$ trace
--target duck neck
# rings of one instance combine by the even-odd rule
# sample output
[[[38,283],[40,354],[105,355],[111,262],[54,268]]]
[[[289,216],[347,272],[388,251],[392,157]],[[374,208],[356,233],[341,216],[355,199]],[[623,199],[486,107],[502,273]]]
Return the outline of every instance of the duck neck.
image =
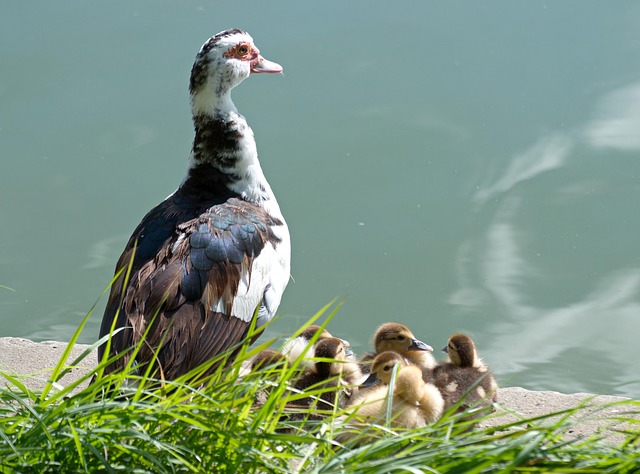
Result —
[[[238,113],[227,93],[212,103],[211,109],[205,112],[195,105],[199,102],[192,97],[193,118],[195,134],[187,173],[177,192],[187,192],[192,190],[203,191],[222,195],[231,194],[248,201],[274,207],[275,198],[260,166],[254,136],[244,117]]]

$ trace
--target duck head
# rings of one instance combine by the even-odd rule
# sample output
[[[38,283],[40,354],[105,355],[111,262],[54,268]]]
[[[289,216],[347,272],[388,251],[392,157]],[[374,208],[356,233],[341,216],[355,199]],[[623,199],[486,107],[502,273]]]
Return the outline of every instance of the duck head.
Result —
[[[278,73],[284,71],[281,66],[262,57],[251,36],[246,32],[240,29],[229,29],[215,35],[205,42],[196,56],[190,79],[190,89],[192,112],[195,117],[199,115],[213,115],[216,109],[225,111],[236,110],[231,101],[230,94],[232,89],[253,73]]]

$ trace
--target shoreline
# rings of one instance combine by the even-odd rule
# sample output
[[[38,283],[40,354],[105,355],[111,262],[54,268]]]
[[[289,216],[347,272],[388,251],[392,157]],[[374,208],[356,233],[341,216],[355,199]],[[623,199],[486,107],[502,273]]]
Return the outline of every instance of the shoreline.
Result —
[[[483,423],[487,426],[496,426],[522,419],[527,419],[572,408],[585,403],[588,407],[580,412],[580,419],[570,426],[565,434],[569,437],[587,436],[600,430],[608,442],[615,443],[620,437],[614,430],[613,423],[618,416],[630,416],[640,421],[640,411],[636,406],[633,415],[628,414],[629,406],[610,405],[630,399],[624,397],[581,393],[567,394],[551,391],[533,391],[518,387],[506,387],[498,389],[498,400],[499,406],[495,418]],[[58,362],[67,346],[65,342],[50,341],[34,342],[27,339],[11,337],[0,337],[0,371],[21,376],[22,380],[29,389],[37,389],[43,387],[51,370]],[[97,361],[95,350],[85,358],[78,367],[73,369],[60,381],[63,385],[75,381],[92,368]],[[70,363],[91,346],[84,344],[76,344],[72,349],[67,363]],[[0,382],[5,388],[8,382],[0,376]]]

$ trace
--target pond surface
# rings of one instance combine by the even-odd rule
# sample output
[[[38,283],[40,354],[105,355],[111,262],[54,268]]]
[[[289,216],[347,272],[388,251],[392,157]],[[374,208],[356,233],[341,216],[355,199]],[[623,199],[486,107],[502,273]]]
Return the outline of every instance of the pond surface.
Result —
[[[640,397],[640,138],[640,5],[636,2],[569,1],[565,2],[295,2],[114,1],[101,3],[80,1],[2,2],[0,11],[0,335],[66,341],[110,281],[116,261],[129,235],[147,210],[170,194],[182,179],[192,139],[187,86],[192,60],[203,42],[218,31],[235,26],[249,30],[265,57],[284,65],[285,75],[249,78],[235,92],[234,101],[254,129],[263,166],[287,218],[293,239],[293,277],[279,311],[284,314],[269,331],[270,336],[291,332],[336,296],[346,298],[329,327],[363,352],[376,326],[387,320],[404,321],[424,340],[439,349],[453,331],[469,332],[503,384],[568,392],[583,391]],[[105,298],[100,299],[80,341],[96,340]]]

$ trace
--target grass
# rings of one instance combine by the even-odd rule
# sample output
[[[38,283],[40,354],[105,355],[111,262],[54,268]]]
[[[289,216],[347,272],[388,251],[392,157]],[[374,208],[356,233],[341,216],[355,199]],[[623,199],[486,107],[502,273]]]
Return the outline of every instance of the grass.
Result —
[[[623,441],[616,444],[607,443],[597,434],[584,438],[569,439],[565,436],[572,417],[587,412],[582,408],[470,431],[462,417],[449,413],[434,425],[418,430],[392,430],[383,426],[368,425],[365,435],[368,443],[359,445],[355,439],[344,445],[338,441],[346,429],[341,411],[336,410],[320,421],[292,415],[291,402],[301,397],[286,384],[299,370],[299,360],[291,365],[267,369],[238,378],[243,363],[274,341],[267,341],[256,347],[242,346],[239,357],[229,366],[194,384],[188,381],[207,367],[176,381],[153,380],[133,373],[103,375],[106,360],[74,383],[62,387],[59,380],[72,368],[81,366],[84,358],[100,341],[67,366],[70,351],[89,317],[90,312],[75,333],[46,386],[38,391],[30,390],[19,376],[0,372],[7,382],[0,392],[0,472],[164,472],[357,473],[473,473],[502,472],[625,473],[640,472],[640,432],[638,421],[623,413],[639,412],[640,406],[636,401],[620,402],[618,421],[627,421],[628,431],[619,431]],[[328,305],[310,319],[309,324],[325,316],[328,322],[340,306]],[[255,406],[254,401],[260,392],[266,400],[262,406]],[[98,381],[86,387],[87,383],[95,373]]]

